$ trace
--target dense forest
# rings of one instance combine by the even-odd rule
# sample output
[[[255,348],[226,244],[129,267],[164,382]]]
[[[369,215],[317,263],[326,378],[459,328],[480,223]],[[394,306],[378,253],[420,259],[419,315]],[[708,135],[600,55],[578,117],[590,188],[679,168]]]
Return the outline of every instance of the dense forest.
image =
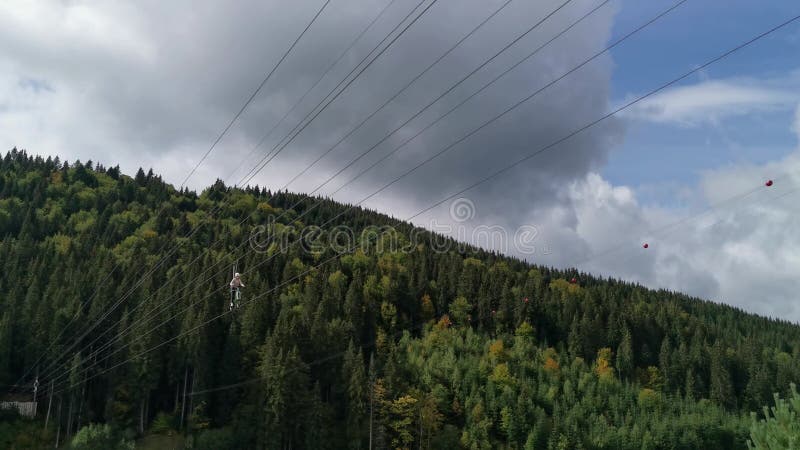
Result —
[[[322,199],[253,187],[234,189],[219,181],[201,193],[175,189],[151,171],[126,176],[116,167],[31,156],[15,149],[0,160],[0,385],[24,384],[9,396],[30,396],[34,373],[39,373],[39,418],[30,422],[6,413],[0,419],[0,448],[51,447],[55,438],[76,448],[132,448],[134,440],[155,434],[176,435],[190,448],[205,449],[411,449],[644,449],[747,448],[755,413],[774,403],[773,394],[791,397],[791,383],[800,380],[800,326],[664,290],[652,290],[625,282],[539,266],[450,241],[377,213]],[[323,230],[346,226],[356,231],[358,250],[339,253],[326,233],[303,233],[311,225]],[[234,262],[246,285],[240,307],[229,312],[228,284]],[[252,241],[265,234],[286,237],[299,245],[279,246],[278,240]],[[47,432],[41,430],[50,397],[52,401]],[[397,247],[379,245],[388,239],[408,245]],[[107,443],[93,447],[85,443],[93,439]]]

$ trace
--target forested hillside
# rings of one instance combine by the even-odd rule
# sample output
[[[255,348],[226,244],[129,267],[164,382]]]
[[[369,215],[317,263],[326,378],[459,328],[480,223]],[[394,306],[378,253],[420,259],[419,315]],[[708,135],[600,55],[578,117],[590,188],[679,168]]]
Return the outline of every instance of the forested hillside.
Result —
[[[676,293],[537,266],[462,245],[441,252],[445,240],[376,213],[328,201],[304,215],[318,199],[257,188],[232,189],[219,182],[199,194],[176,190],[150,171],[127,177],[117,168],[32,157],[14,149],[0,163],[0,385],[13,385],[27,372],[24,383],[31,384],[37,361],[43,400],[52,380],[55,392],[50,434],[60,425],[62,441],[89,423],[105,423],[129,438],[180,428],[194,448],[293,449],[310,448],[449,448],[578,449],[746,448],[752,411],[761,411],[775,391],[788,396],[791,382],[800,380],[800,327]],[[307,225],[350,226],[360,238],[360,250],[338,255],[324,233],[305,237],[308,245],[291,245],[281,252],[276,242],[249,242],[271,218],[281,217],[266,230],[294,239]],[[246,286],[240,308],[228,314],[230,267],[236,261]],[[405,245],[414,236],[414,244],[392,249],[378,244],[390,237]],[[381,226],[382,236],[360,231]]]

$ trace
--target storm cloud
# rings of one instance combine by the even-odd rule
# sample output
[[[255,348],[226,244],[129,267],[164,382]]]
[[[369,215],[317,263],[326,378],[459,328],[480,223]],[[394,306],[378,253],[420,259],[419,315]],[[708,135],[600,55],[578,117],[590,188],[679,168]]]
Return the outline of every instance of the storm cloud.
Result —
[[[2,138],[4,147],[17,145],[33,152],[122,164],[126,171],[148,165],[178,183],[320,5],[315,2],[280,3],[251,2],[230,6],[147,2],[136,7],[66,2],[54,5],[19,3],[1,15],[6,97],[17,101],[8,106],[4,121],[14,121]],[[253,181],[279,188],[499,6],[501,1],[442,2],[438,2],[356,81]],[[559,137],[606,108],[611,63],[607,57],[577,73],[396,186],[382,198],[394,196],[427,198],[454,188],[511,159]],[[385,4],[375,1],[333,3],[327,9],[190,184],[198,189],[232,169]],[[615,10],[610,4],[415,140],[342,194],[347,201],[424,158],[578,63],[605,45]],[[290,188],[307,191],[376,141],[563,2],[531,2],[516,0]],[[609,127],[573,143],[568,157],[546,157],[491,187],[488,198],[498,189],[510,192],[498,212],[519,199],[552,199],[558,181],[570,180],[603,163],[608,147],[602,140]],[[394,148],[397,142],[424,126],[594,6],[595,2],[573,1],[362,161],[365,165]],[[265,153],[418,2],[398,0],[260,150]],[[31,82],[39,83],[48,89],[30,89]]]

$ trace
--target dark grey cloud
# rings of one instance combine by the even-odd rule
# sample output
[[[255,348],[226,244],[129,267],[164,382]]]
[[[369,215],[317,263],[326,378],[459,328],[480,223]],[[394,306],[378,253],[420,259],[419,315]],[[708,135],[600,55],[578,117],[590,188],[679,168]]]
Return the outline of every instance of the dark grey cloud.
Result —
[[[380,208],[384,202],[397,206],[396,197],[420,199],[406,211],[395,211],[401,218],[449,192],[456,191],[492,171],[563,136],[602,114],[607,108],[610,59],[601,58],[593,64],[574,74],[405,179],[367,204]],[[354,201],[436,152],[522,98],[570,69],[604,46],[615,8],[607,7],[569,34],[560,39],[406,146],[398,153],[343,192],[348,200]],[[346,132],[493,10],[497,4],[484,5],[456,12],[443,6],[432,9],[428,21],[420,23],[420,33],[411,33],[387,54],[386,64],[376,64],[353,88],[350,97],[334,105],[326,116],[351,119],[332,133],[323,120],[298,143],[334,141]],[[411,89],[327,158],[314,174],[326,174],[377,142],[389,131],[494,53],[512,39],[557,6],[558,2],[545,2],[535,5],[520,2],[514,4],[418,82],[415,89]],[[486,214],[503,213],[510,222],[518,221],[517,212],[527,212],[541,206],[559,202],[558,189],[604,163],[611,143],[621,132],[620,123],[610,122],[556,148],[470,194]],[[592,7],[589,2],[574,2],[413,122],[363,160],[364,167],[425,126]],[[281,160],[299,169],[327,147],[301,152],[286,150]],[[296,185],[301,189],[310,189],[317,185],[321,176],[308,176]],[[438,23],[452,24],[446,28],[431,26]],[[279,164],[272,174],[279,177]],[[359,170],[358,166],[348,173],[353,174]]]
[[[127,171],[140,165],[152,165],[170,180],[179,181],[313,14],[321,2],[250,2],[229,5],[186,2],[92,5],[71,1],[47,7],[20,3],[3,13],[1,34],[7,79],[39,80],[53,90],[27,95],[38,118],[31,117],[3,136],[3,145],[19,145],[35,152],[121,163]],[[377,208],[394,197],[429,199],[434,192],[448,192],[564,133],[606,108],[610,61],[606,58],[571,77],[369,203]],[[352,127],[502,3],[498,0],[455,2],[441,0],[272,162],[257,181],[277,188]],[[381,1],[333,2],[191,183],[198,188],[227,173],[251,148],[386,3]],[[435,151],[532,90],[568,69],[604,44],[612,22],[614,9],[610,5],[429,131],[343,193],[346,200],[358,199],[351,192],[365,192]],[[500,14],[292,187],[305,191],[359,153],[533,23],[560,4],[556,1],[534,2],[514,1]],[[532,208],[539,201],[554,201],[557,184],[570,181],[603,163],[608,149],[602,136],[620,131],[609,126],[533,162],[474,195],[500,210],[525,197]],[[392,149],[392,144],[417,130],[595,4],[589,1],[574,1],[533,33],[374,152],[373,159]],[[389,30],[416,4],[416,0],[397,0],[381,19],[261,149],[266,152]],[[497,203],[497,189],[508,192]]]

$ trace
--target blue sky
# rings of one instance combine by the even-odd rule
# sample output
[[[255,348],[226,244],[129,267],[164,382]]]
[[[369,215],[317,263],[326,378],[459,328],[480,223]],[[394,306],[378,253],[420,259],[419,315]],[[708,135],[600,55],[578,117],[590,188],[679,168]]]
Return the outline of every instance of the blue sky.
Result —
[[[797,139],[791,129],[794,118],[794,108],[781,108],[777,110],[724,118],[717,123],[687,124],[636,122],[630,125],[623,144],[614,150],[602,174],[613,183],[642,187],[642,202],[655,202],[663,205],[680,204],[667,189],[651,189],[653,185],[665,187],[696,183],[705,170],[720,168],[730,164],[763,163],[781,158],[795,149]],[[612,98],[622,101],[626,96],[641,94],[799,12],[800,8],[791,1],[758,1],[688,2],[634,40],[629,41],[613,51],[615,65],[612,78]],[[725,80],[734,78],[771,79],[783,77],[800,67],[800,27],[793,25],[760,42],[735,54],[682,84],[687,85],[710,80]],[[613,36],[618,37],[657,12],[668,7],[673,1],[624,1],[613,26]]]

